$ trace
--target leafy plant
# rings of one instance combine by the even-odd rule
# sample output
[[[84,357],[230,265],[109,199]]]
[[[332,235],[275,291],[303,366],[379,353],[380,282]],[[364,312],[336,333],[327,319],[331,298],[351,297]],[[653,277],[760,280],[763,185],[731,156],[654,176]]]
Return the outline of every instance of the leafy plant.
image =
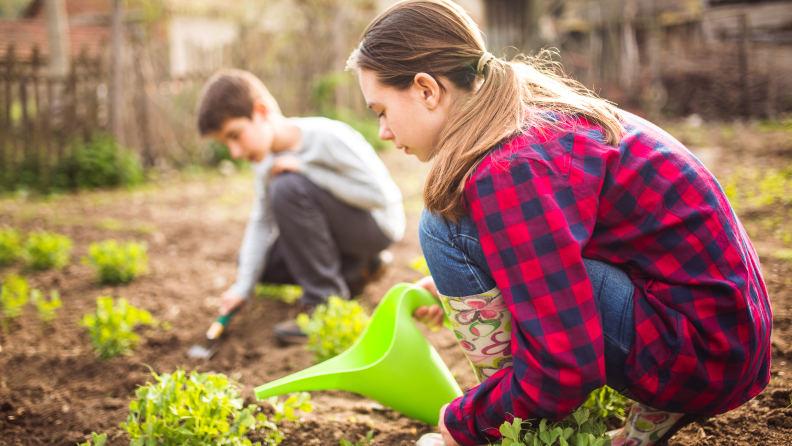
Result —
[[[11,264],[21,255],[21,238],[18,231],[10,227],[7,227],[0,229],[0,266]]]
[[[256,415],[257,405],[245,406],[235,383],[231,382],[225,375],[193,372],[188,375],[184,370],[178,370],[172,374],[152,374],[156,382],[138,388],[134,399],[130,402],[128,419],[121,426],[131,437],[130,446],[195,444],[200,445],[252,445],[246,434],[260,428],[263,432],[265,445],[277,445],[283,440],[283,434],[275,423],[262,414]],[[309,397],[298,396],[297,400],[304,399],[303,407],[310,410]],[[283,405],[292,409],[294,405],[289,398]],[[283,414],[280,419],[296,419],[291,411],[292,417]]]
[[[356,301],[346,301],[331,295],[327,304],[318,306],[310,317],[304,313],[298,315],[296,322],[309,338],[307,349],[314,352],[316,361],[321,362],[336,356],[344,351],[354,343],[368,324],[370,319],[363,309]]]
[[[31,268],[41,270],[53,268],[58,269],[62,268],[70,262],[70,252],[72,248],[72,240],[66,236],[41,230],[31,233],[23,247],[22,255],[27,265]]]
[[[90,243],[88,257],[83,257],[83,263],[92,265],[96,271],[99,282],[105,284],[111,284],[128,283],[148,270],[148,258],[145,244],[131,242],[120,246],[116,240],[107,240],[100,243]]]
[[[277,396],[271,397],[266,400],[274,407],[275,413],[272,420],[277,423],[284,419],[288,421],[297,421],[300,419],[293,413],[297,410],[307,413],[312,411],[312,406],[310,402],[310,394],[306,392],[290,394],[284,401],[279,402]]]
[[[365,441],[361,441],[356,443],[353,443],[343,438],[339,439],[340,446],[369,446],[371,443],[373,438],[374,430],[369,430],[365,438]]]
[[[126,298],[119,298],[116,306],[110,296],[102,296],[97,298],[97,306],[94,313],[88,313],[79,321],[80,325],[88,329],[92,344],[101,360],[106,360],[121,354],[130,355],[140,337],[132,330],[138,325],[152,325],[154,322],[149,312],[138,309],[128,304]]]
[[[607,429],[602,421],[595,416],[591,416],[590,410],[583,406],[560,422],[549,422],[545,419],[541,420],[537,427],[530,423],[526,429],[523,425],[524,420],[515,417],[512,423],[506,422],[500,426],[499,431],[503,437],[502,446],[610,446],[611,441],[605,433]]]
[[[61,159],[54,169],[54,185],[56,189],[88,189],[132,185],[141,182],[143,178],[143,172],[141,164],[136,154],[118,144],[111,136],[103,134],[93,134],[91,140],[74,147],[70,156]]]
[[[22,307],[27,303],[29,291],[29,286],[26,280],[21,276],[9,274],[3,278],[2,287],[0,291],[0,306],[3,312],[3,328],[6,332],[11,321],[21,315]]]
[[[50,297],[49,301],[45,300],[41,291],[37,289],[33,289],[30,294],[30,297],[36,307],[40,320],[44,323],[51,322],[55,317],[55,313],[62,305],[59,294],[57,290],[52,290],[50,293]]]
[[[605,386],[592,392],[582,406],[590,409],[592,416],[604,420],[611,417],[617,418],[622,422],[625,417],[625,407],[629,404],[629,400],[608,386]]]
[[[298,300],[302,294],[302,288],[296,285],[274,284],[257,284],[254,291],[255,296],[263,298],[270,298],[282,301],[289,304],[292,304]]]
[[[93,444],[93,446],[105,446],[107,439],[107,434],[102,434],[100,435],[95,432],[91,433]],[[87,441],[88,442],[78,444],[78,446],[92,446],[91,440]]]

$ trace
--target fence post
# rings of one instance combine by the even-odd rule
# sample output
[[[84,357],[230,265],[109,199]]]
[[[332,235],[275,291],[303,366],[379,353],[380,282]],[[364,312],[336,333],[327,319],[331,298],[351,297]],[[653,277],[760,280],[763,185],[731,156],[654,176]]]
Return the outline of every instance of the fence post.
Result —
[[[14,75],[14,45],[9,43],[6,55],[5,86],[5,130],[3,133],[3,149],[5,155],[6,177],[6,184],[9,189],[13,187],[15,180],[15,165],[16,145],[13,133],[13,124],[11,116],[12,102],[13,102],[11,85]]]
[[[739,71],[740,75],[741,113],[746,118],[750,116],[750,101],[748,65],[748,49],[750,33],[747,13],[739,16],[741,33],[739,47]]]

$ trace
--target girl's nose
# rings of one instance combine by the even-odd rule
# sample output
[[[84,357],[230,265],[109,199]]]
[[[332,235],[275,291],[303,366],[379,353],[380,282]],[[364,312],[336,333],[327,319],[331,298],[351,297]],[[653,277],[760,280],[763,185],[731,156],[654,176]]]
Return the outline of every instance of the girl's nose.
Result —
[[[395,138],[387,123],[385,117],[380,117],[380,128],[379,135],[380,139],[385,140],[391,140]]]

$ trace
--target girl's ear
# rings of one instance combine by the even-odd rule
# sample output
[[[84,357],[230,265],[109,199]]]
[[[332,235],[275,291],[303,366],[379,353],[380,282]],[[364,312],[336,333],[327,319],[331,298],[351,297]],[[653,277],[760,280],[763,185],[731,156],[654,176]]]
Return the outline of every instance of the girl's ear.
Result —
[[[440,97],[443,91],[440,85],[434,77],[426,73],[418,73],[415,76],[412,88],[418,96],[420,102],[424,104],[428,109],[433,110],[440,104]]]

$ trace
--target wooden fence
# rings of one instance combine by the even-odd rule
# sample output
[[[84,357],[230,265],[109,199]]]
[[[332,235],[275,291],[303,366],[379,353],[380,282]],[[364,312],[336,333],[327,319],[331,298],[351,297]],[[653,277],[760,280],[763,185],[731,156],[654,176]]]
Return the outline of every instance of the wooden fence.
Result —
[[[12,44],[0,64],[0,164],[0,186],[9,187],[26,179],[22,176],[35,176],[36,183],[45,187],[49,184],[51,171],[60,159],[68,155],[71,147],[89,139],[97,132],[109,132],[109,112],[108,71],[101,59],[89,58],[84,52],[73,61],[70,72],[65,78],[48,77],[46,65],[36,48],[30,60],[17,60]]]

